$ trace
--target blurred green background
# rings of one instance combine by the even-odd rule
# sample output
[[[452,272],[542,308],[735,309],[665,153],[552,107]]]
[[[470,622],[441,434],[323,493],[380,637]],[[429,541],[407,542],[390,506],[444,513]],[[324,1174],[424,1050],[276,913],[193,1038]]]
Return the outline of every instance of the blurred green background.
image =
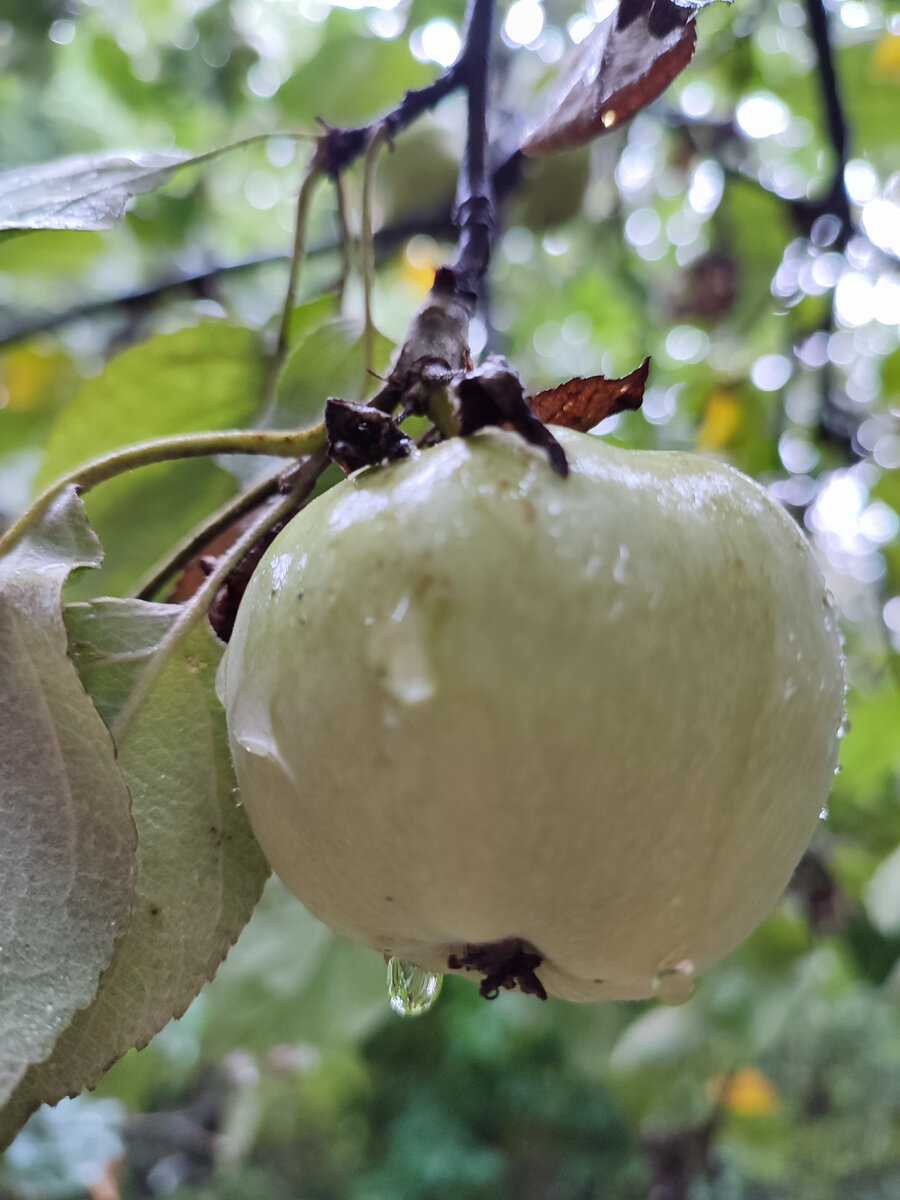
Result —
[[[476,347],[505,352],[534,389],[581,373],[625,374],[649,352],[654,368],[642,412],[609,419],[600,432],[629,447],[688,448],[722,456],[761,480],[807,529],[844,618],[851,726],[829,810],[779,909],[677,1009],[649,1003],[578,1007],[506,993],[490,1005],[453,977],[430,1015],[403,1021],[388,1010],[381,958],[333,938],[274,883],[219,975],[182,1019],[113,1068],[97,1093],[37,1114],[1,1161],[3,1200],[191,1198],[339,1200],[899,1200],[900,1190],[900,768],[900,8],[877,0],[830,0],[827,5],[851,143],[847,163],[838,162],[823,117],[816,53],[798,0],[742,0],[702,11],[696,60],[651,109],[592,147],[513,170],[487,304],[474,329]],[[222,360],[221,321],[234,362],[212,423],[251,422],[258,414],[254,356],[280,305],[304,144],[279,133],[368,120],[454,59],[463,15],[460,0],[389,0],[340,6],[306,0],[0,0],[0,169],[96,150],[204,150],[256,133],[273,136],[177,175],[109,233],[38,233],[0,245],[0,527],[26,505],[38,481],[87,453],[102,429],[109,445],[153,434],[159,378],[154,338],[196,326],[196,345],[183,370]],[[375,217],[382,233],[373,310],[380,329],[396,343],[453,241],[447,218],[465,116],[455,97],[403,135],[379,166]],[[157,554],[239,486],[233,470],[210,461],[123,481],[91,503],[110,561],[74,595],[130,586]],[[559,62],[612,5],[520,0],[502,8],[493,136],[499,158],[511,150]],[[331,324],[340,269],[333,194],[318,195],[294,337],[306,339],[305,365],[286,398],[290,419],[309,422],[346,363],[350,329]],[[842,169],[855,226],[846,245],[822,201]],[[94,382],[105,362],[128,347],[142,359],[105,391]],[[192,389],[189,374],[179,399],[181,428],[210,423]],[[351,224],[359,219],[358,170],[346,181]],[[359,317],[359,284],[349,281],[343,315]],[[113,415],[125,407],[147,415],[118,430]]]

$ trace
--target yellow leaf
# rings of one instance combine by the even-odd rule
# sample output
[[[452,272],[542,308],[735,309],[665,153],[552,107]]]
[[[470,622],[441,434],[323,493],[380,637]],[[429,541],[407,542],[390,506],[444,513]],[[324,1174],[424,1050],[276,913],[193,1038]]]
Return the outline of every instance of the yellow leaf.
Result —
[[[716,450],[724,448],[732,442],[742,423],[743,418],[742,407],[730,392],[721,390],[713,393],[708,401],[703,420],[697,435],[697,448],[703,450]]]
[[[735,1115],[742,1117],[760,1117],[772,1115],[781,1108],[782,1102],[775,1086],[767,1076],[754,1067],[745,1067],[726,1079],[718,1078],[710,1081],[709,1092],[717,1096],[720,1104]]]
[[[880,38],[872,56],[873,67],[876,74],[896,82],[900,82],[900,34],[886,33]]]
[[[6,354],[0,364],[0,385],[5,386],[8,397],[8,409],[23,412],[39,407],[48,396],[48,389],[65,358],[59,353],[41,354],[30,348],[13,350]]]
[[[436,243],[429,237],[417,235],[408,242],[403,260],[403,279],[410,287],[412,291],[424,297],[433,284],[436,269],[440,266],[440,250]]]

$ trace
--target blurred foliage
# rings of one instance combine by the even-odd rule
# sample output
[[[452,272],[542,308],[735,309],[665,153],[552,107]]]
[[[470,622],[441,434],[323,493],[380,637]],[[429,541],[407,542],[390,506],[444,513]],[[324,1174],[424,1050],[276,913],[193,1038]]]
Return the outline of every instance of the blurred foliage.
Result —
[[[388,1011],[378,956],[337,941],[274,884],[219,975],[182,1019],[110,1071],[97,1096],[38,1113],[4,1158],[0,1186],[9,1198],[285,1200],[481,1200],[896,1200],[900,1195],[900,690],[900,174],[896,169],[900,18],[891,0],[828,0],[852,148],[845,177],[855,226],[844,249],[825,206],[837,162],[823,115],[816,56],[798,0],[747,0],[701,13],[697,59],[653,108],[591,149],[524,166],[503,197],[504,228],[476,341],[507,354],[533,389],[582,373],[626,374],[649,352],[654,370],[642,412],[611,418],[600,431],[628,447],[691,448],[725,457],[766,484],[808,530],[844,616],[851,726],[828,815],[778,911],[677,1010],[642,1004],[575,1007],[508,994],[487,1006],[469,985],[451,978],[431,1015],[404,1023]],[[94,150],[202,151],[261,131],[271,138],[178,174],[109,233],[39,233],[0,245],[0,526],[25,505],[37,482],[100,450],[165,432],[246,423],[264,416],[256,346],[278,313],[304,146],[278,132],[367,119],[434,75],[463,18],[460,1],[420,0],[350,10],[311,0],[1,0],[0,101],[4,132],[1,168]],[[395,343],[448,248],[454,165],[462,143],[463,109],[454,98],[403,136],[379,164],[376,219],[392,235],[379,252],[374,311],[380,329]],[[279,419],[309,423],[328,392],[361,387],[358,281],[335,293],[341,271],[333,193],[324,187],[313,208],[313,243],[292,328],[292,352],[276,398]],[[90,499],[109,557],[103,575],[76,581],[78,596],[128,586],[200,516],[234,494],[241,465],[174,464],[119,481]],[[498,155],[508,153],[565,47],[585,32],[572,0],[545,0],[542,29],[522,46],[522,0],[505,11],[496,98]],[[360,173],[346,177],[350,226],[359,223]]]

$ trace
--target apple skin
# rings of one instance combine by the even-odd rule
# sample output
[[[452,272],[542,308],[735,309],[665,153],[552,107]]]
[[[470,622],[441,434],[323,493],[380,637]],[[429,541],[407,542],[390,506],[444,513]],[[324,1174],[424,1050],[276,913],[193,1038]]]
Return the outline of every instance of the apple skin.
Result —
[[[249,819],[276,873],[313,913],[339,933],[439,973],[462,947],[518,937],[544,957],[537,973],[548,993],[576,1001],[648,997],[658,972],[686,960],[702,971],[738,945],[776,904],[815,828],[836,768],[844,695],[841,644],[832,605],[809,546],[795,524],[759,485],[722,463],[687,453],[622,451],[593,436],[553,429],[569,456],[570,477],[556,476],[540,451],[497,429],[441,444],[400,463],[358,472],[306,507],[276,539],[255,573],[240,609],[221,680],[236,771]]]

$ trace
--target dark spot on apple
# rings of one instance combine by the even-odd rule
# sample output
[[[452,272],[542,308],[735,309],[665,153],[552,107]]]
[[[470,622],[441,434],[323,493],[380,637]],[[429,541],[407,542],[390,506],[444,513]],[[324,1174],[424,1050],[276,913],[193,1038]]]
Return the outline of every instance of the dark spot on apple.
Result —
[[[536,995],[544,1001],[548,996],[535,972],[543,960],[543,956],[521,939],[513,937],[494,942],[477,945],[466,945],[463,954],[450,954],[447,961],[449,969],[458,970],[462,969],[476,971],[483,975],[479,990],[482,997],[491,1001],[498,996],[500,989],[513,990],[517,988],[526,994]]]

